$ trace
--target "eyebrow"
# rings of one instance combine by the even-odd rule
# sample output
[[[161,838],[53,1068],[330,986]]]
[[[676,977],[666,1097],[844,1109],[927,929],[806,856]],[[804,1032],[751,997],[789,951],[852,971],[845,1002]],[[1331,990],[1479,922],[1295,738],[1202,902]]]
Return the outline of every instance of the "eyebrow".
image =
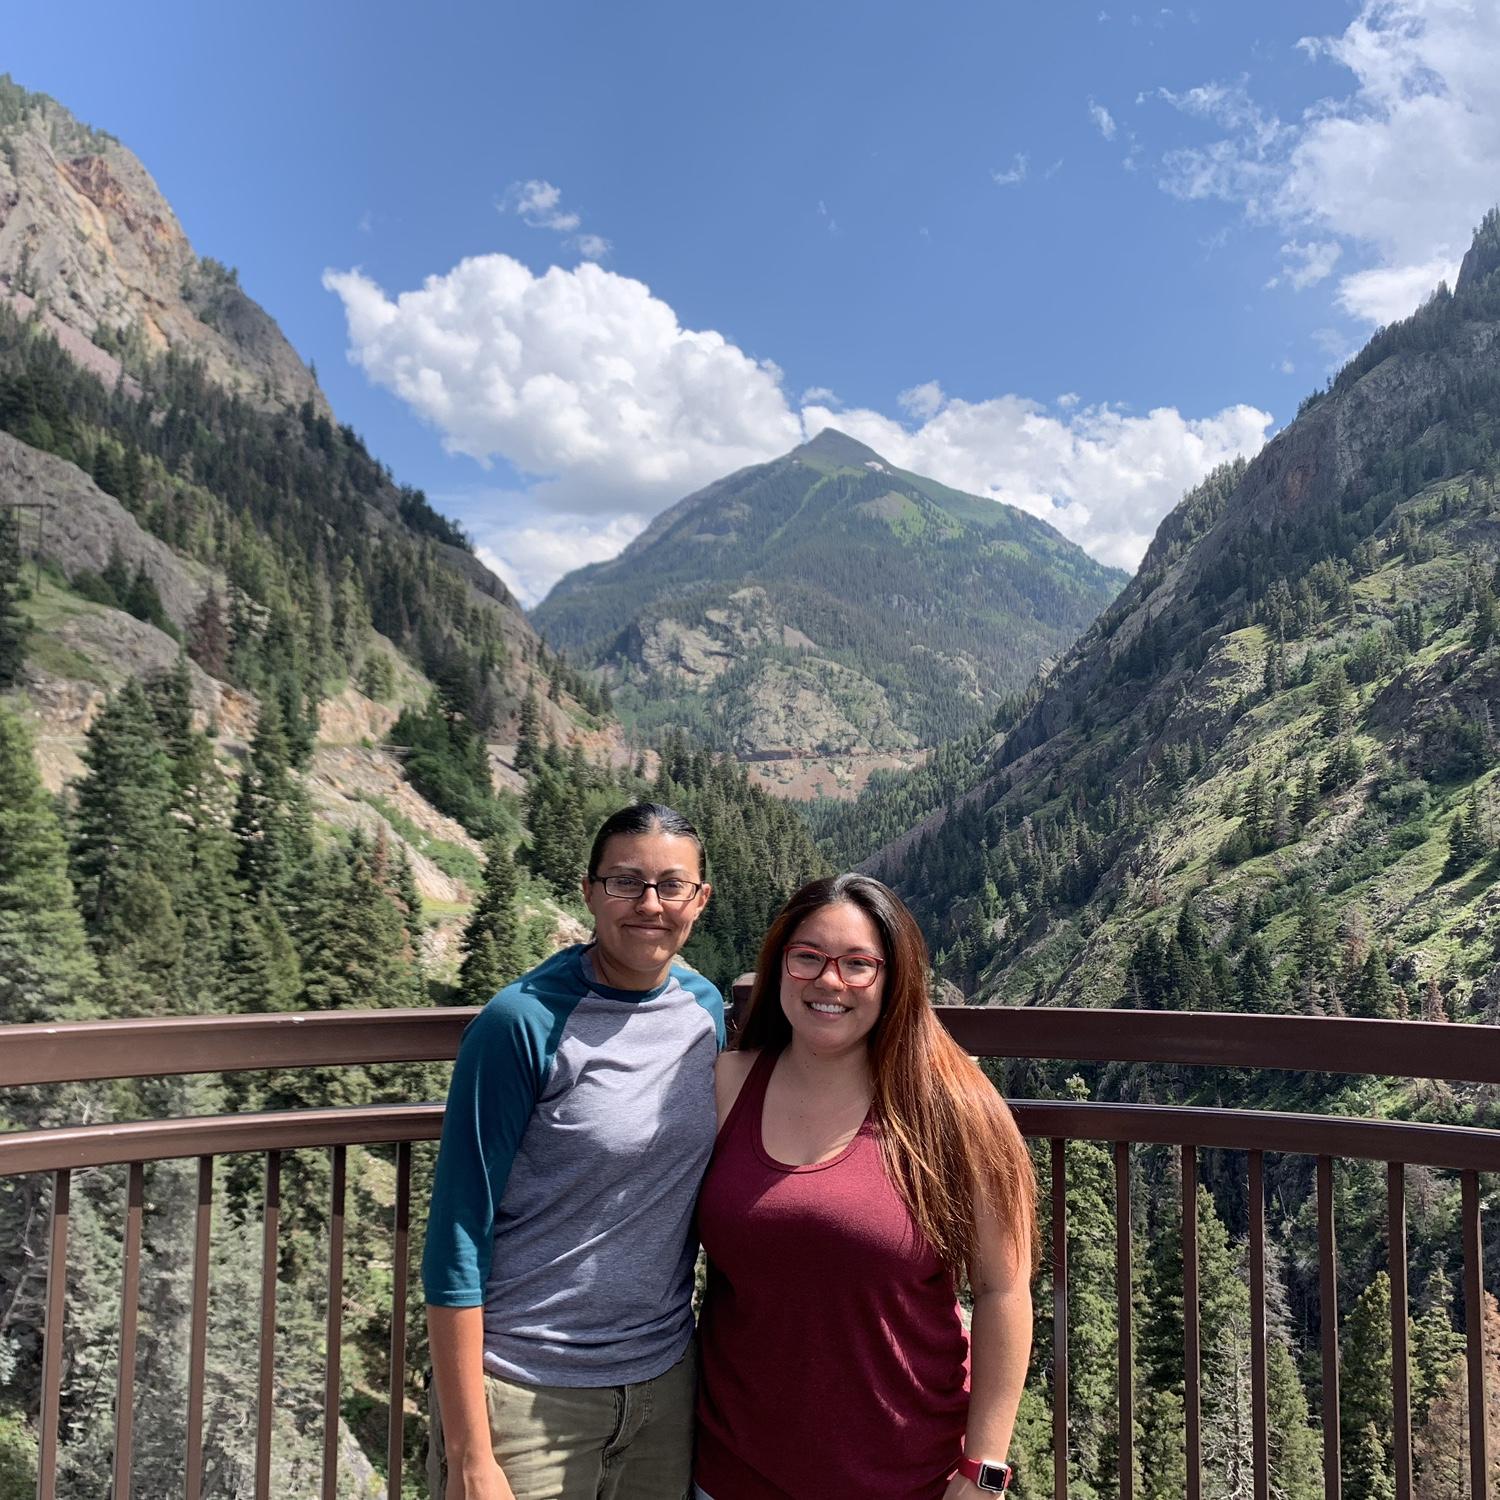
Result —
[[[600,873],[618,874],[645,875],[645,867],[622,863],[613,863],[603,868]],[[686,867],[672,866],[658,872],[658,878],[700,878],[688,874]]]

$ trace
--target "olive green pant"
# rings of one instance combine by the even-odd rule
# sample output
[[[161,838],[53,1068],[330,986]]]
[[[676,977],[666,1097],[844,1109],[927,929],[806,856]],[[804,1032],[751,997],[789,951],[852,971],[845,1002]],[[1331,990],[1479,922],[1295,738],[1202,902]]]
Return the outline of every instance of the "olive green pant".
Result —
[[[690,1494],[696,1369],[695,1347],[690,1344],[687,1353],[668,1371],[653,1379],[623,1386],[587,1388],[524,1385],[484,1375],[493,1452],[517,1500],[680,1500]],[[428,1455],[428,1474],[433,1500],[444,1500],[447,1471],[435,1381],[429,1391],[431,1430]]]

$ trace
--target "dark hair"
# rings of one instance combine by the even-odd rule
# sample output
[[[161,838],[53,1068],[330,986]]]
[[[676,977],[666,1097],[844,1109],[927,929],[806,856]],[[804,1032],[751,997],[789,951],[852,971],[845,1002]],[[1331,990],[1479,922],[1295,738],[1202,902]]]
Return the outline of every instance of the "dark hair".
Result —
[[[702,840],[688,819],[672,808],[652,802],[640,802],[618,810],[601,825],[594,839],[589,855],[588,876],[595,879],[607,841],[615,835],[632,836],[655,832],[692,839],[698,851],[700,877],[707,877],[707,859]]]
[[[826,906],[849,902],[867,915],[879,931],[885,962],[880,1013],[868,1037],[873,1088],[873,1110],[887,1167],[918,1227],[961,1281],[974,1272],[978,1238],[977,1193],[982,1193],[1006,1230],[1019,1267],[1036,1266],[1036,1182],[1029,1153],[1006,1104],[976,1064],[962,1051],[937,1019],[930,1000],[928,948],[916,920],[898,896],[882,882],[857,872],[811,881],[796,892],[776,916],[762,946],[737,1047],[781,1049],[793,1034],[780,1000],[784,951],[804,920]]]

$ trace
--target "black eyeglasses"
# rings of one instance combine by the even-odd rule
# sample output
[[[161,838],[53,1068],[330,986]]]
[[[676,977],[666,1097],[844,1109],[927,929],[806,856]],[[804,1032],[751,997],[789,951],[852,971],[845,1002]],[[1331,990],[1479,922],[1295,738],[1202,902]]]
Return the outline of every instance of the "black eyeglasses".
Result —
[[[677,878],[669,878],[653,882],[631,875],[613,875],[601,877],[590,876],[590,882],[602,885],[606,895],[617,899],[639,901],[648,890],[654,890],[662,904],[683,904],[691,900],[703,887],[703,883]]]
[[[841,982],[848,988],[861,989],[875,984],[885,961],[871,954],[855,953],[838,956],[830,955],[810,946],[798,945],[786,948],[784,956],[784,965],[788,976],[803,982],[815,982],[823,975],[829,964],[833,965]]]

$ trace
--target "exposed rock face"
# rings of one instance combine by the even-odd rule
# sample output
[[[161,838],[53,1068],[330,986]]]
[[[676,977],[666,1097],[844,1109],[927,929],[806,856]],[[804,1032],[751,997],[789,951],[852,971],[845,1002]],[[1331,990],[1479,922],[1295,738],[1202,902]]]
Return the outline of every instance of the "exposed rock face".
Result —
[[[102,572],[117,548],[130,570],[142,566],[156,587],[167,615],[179,626],[186,626],[208,588],[209,570],[179,555],[142,528],[120,502],[104,492],[76,466],[63,459],[32,448],[6,432],[0,430],[0,505],[35,502],[48,507],[44,513],[28,512],[22,520],[26,553],[57,565],[70,578],[81,571]]]
[[[53,317],[86,340],[138,341],[144,353],[179,351],[202,360],[211,378],[256,403],[294,405],[310,399],[325,414],[327,405],[312,374],[264,311],[239,288],[233,272],[196,256],[173,211],[140,161],[114,138],[83,125],[55,101],[0,80],[13,124],[0,128],[0,294],[43,298]]]

